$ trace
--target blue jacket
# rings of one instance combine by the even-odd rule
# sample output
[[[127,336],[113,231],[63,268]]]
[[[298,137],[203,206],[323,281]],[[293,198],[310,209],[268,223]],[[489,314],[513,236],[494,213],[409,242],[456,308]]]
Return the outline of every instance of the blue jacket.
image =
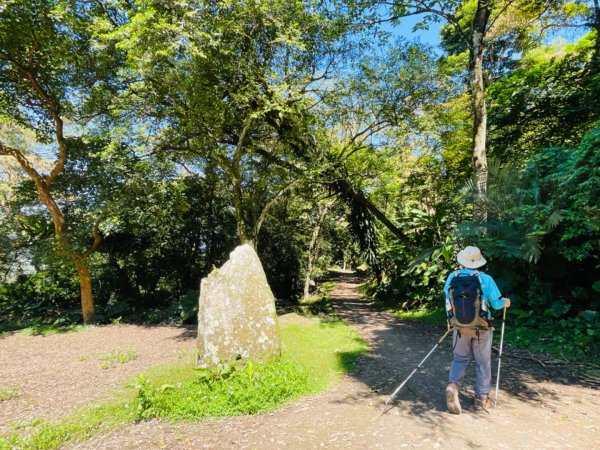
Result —
[[[482,288],[482,309],[487,311],[488,317],[491,317],[491,312],[489,306],[495,309],[501,309],[505,307],[505,302],[495,282],[492,277],[478,270],[468,269],[459,269],[459,270],[451,272],[447,278],[444,288],[446,310],[447,316],[452,309],[450,302],[449,286],[451,281],[456,275],[458,273],[471,275],[478,271],[481,286]]]

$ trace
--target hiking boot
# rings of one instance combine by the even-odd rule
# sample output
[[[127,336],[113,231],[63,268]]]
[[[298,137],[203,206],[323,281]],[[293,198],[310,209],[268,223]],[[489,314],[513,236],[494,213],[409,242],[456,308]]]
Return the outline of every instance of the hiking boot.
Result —
[[[454,383],[449,383],[446,388],[446,398],[448,411],[452,414],[461,414],[461,408],[459,400],[459,386]]]
[[[489,414],[491,406],[491,401],[488,396],[476,396],[474,406],[476,411],[483,411]]]

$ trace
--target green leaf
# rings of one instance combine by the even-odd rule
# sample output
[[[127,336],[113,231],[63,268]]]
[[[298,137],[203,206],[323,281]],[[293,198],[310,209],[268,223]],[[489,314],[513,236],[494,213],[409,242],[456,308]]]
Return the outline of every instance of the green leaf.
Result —
[[[591,323],[591,322],[595,322],[598,318],[599,314],[599,311],[588,310],[584,310],[581,314],[585,320],[586,320]]]
[[[565,315],[571,309],[571,305],[560,302],[559,303],[558,301],[553,303],[551,308],[552,312],[555,317],[559,317]]]

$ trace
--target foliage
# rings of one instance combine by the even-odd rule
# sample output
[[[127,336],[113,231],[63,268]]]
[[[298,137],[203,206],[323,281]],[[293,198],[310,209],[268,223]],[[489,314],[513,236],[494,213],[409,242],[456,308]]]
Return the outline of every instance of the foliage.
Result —
[[[23,324],[42,323],[52,324],[57,326],[75,323],[81,318],[81,312],[75,309],[78,303],[78,292],[71,273],[66,276],[49,271],[44,270],[28,275],[22,275],[13,282],[0,285],[0,315],[7,322],[22,322]]]
[[[443,242],[438,243],[434,240],[438,246],[434,248],[428,248],[416,257],[403,253],[399,253],[397,248],[391,247],[387,255],[388,275],[382,282],[367,289],[366,293],[387,307],[409,311],[419,310],[423,308],[436,310],[436,302],[441,302],[440,296],[447,274],[453,267],[452,257],[454,252],[454,243],[451,237],[447,236]],[[415,214],[413,218],[420,221],[426,218],[431,219],[428,215],[416,210],[411,213]],[[430,227],[426,228],[417,227],[418,231],[428,233],[435,228]],[[429,238],[421,236],[425,245],[430,242]]]
[[[594,312],[598,310],[598,216],[597,155],[599,18],[589,2],[494,1],[486,32],[484,72],[489,111],[490,184],[485,202],[486,223],[470,223],[473,207],[468,185],[472,174],[473,111],[467,87],[468,47],[477,1],[448,1],[433,3],[408,0],[351,2],[260,0],[233,2],[228,0],[126,1],[10,1],[0,8],[0,130],[2,142],[20,149],[45,177],[60,154],[59,124],[64,121],[65,165],[52,180],[50,192],[65,218],[64,235],[72,254],[81,253],[90,269],[98,322],[194,322],[200,279],[222,263],[240,241],[256,246],[279,307],[296,308],[304,286],[321,278],[330,264],[356,267],[367,262],[376,277],[368,291],[404,315],[436,311],[445,275],[454,267],[454,253],[467,242],[481,246],[503,293],[514,299],[515,308],[535,318],[551,312],[580,335],[583,346],[595,343]],[[2,161],[0,177],[0,316],[3,329],[27,326],[44,333],[47,326],[68,326],[82,320],[77,305],[79,282],[69,260],[57,253],[56,221],[41,207],[34,182],[24,178],[23,167]],[[371,21],[400,19],[421,13],[417,30],[445,20],[439,48],[387,36],[386,29],[363,26]],[[548,38],[579,27],[577,43],[548,42]],[[312,245],[321,205],[329,210]],[[311,308],[329,310],[328,299],[320,298]],[[91,235],[100,240],[90,255]],[[38,76],[42,93],[30,83]]]
[[[547,350],[571,358],[593,353],[598,339],[598,313],[600,302],[597,276],[600,240],[598,196],[600,192],[599,129],[594,129],[586,135],[577,149],[547,148],[530,158],[522,171],[514,164],[502,165],[493,160],[489,167],[489,184],[484,204],[487,218],[483,223],[463,222],[458,226],[456,237],[451,237],[452,221],[441,227],[428,221],[433,217],[417,210],[410,211],[418,232],[413,235],[422,248],[434,242],[438,246],[426,248],[419,257],[409,257],[390,247],[389,274],[381,283],[371,285],[367,292],[397,312],[400,317],[436,317],[446,275],[452,269],[455,251],[465,245],[478,245],[489,262],[489,272],[495,279],[502,293],[514,301],[508,315],[516,330],[510,342]],[[455,210],[453,216],[458,219],[463,199],[468,206],[476,192],[475,187],[468,183],[452,206]],[[439,244],[441,235],[433,233],[438,228],[448,233],[443,245]],[[546,334],[541,345],[534,343],[542,334]],[[447,221],[451,216],[445,212],[440,215]]]
[[[542,148],[553,146],[565,146],[574,147],[579,143],[585,133],[589,132],[600,118],[597,98],[600,96],[600,74],[594,60],[595,33],[589,33],[574,44],[556,43],[529,50],[519,62],[519,67],[509,75],[491,85],[488,92],[491,99],[490,118],[490,153],[496,157],[505,161],[509,160],[516,164],[524,162]]]
[[[600,362],[600,354],[597,349],[598,335],[600,331],[600,321],[596,319],[597,311],[584,313],[575,317],[564,317],[560,319],[554,317],[551,313],[547,313],[541,317],[535,318],[522,310],[512,310],[507,323],[508,328],[505,337],[507,343],[520,347],[524,347],[532,350],[550,354],[563,359],[577,361],[588,361],[596,363]]]
[[[536,47],[562,24],[568,23],[572,26],[582,26],[582,22],[589,20],[591,8],[581,2],[566,0],[555,0],[551,2],[520,0],[500,0],[489,3],[491,9],[486,32],[486,49],[484,60],[487,79],[494,80],[511,72],[518,63],[520,55],[529,49]],[[447,22],[441,29],[442,46],[449,55],[459,55],[467,52],[476,9],[479,4],[476,0],[440,2],[450,9],[454,8],[454,19]]]
[[[556,148],[544,149],[529,160],[521,174],[513,166],[493,167],[486,203],[487,222],[479,224],[465,224],[459,231],[463,243],[477,243],[490,261],[490,270],[496,279],[503,294],[514,300],[509,312],[517,327],[516,343],[530,343],[540,333],[548,333],[545,342],[547,347],[571,356],[593,351],[599,339],[598,335],[600,300],[597,275],[600,244],[599,196],[600,192],[600,129],[594,129],[585,136],[578,149]]]
[[[493,180],[488,193],[487,208],[488,222],[475,226],[467,224],[461,231],[465,243],[477,241],[494,262],[494,271],[512,279],[506,281],[522,296],[517,296],[519,306],[541,313],[554,304],[564,303],[570,307],[563,312],[573,314],[581,311],[600,307],[600,298],[593,284],[597,282],[593,269],[598,269],[598,253],[600,234],[599,208],[600,180],[599,166],[600,130],[596,129],[586,135],[578,149],[546,148],[531,159],[521,175],[517,178],[513,167],[497,168],[491,172]],[[483,237],[479,230],[485,230]]]

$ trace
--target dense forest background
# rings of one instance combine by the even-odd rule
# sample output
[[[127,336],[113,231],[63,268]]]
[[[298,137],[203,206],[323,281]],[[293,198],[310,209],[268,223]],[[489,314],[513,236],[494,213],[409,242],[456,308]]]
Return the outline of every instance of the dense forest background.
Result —
[[[311,295],[327,267],[364,268],[372,277],[368,293],[393,309],[434,311],[442,307],[441,287],[463,245],[478,244],[489,263],[487,269],[513,303],[510,319],[520,328],[542,330],[547,339],[566,339],[582,351],[600,343],[600,7],[598,1],[475,0],[449,1],[119,0],[3,0],[0,4],[0,289],[0,316],[5,329],[29,324],[128,321],[148,323],[194,321],[200,279],[223,262],[238,243],[251,243],[257,249],[280,308],[292,307]],[[440,28],[440,45],[432,46],[410,37],[405,18],[419,17],[414,29]]]

